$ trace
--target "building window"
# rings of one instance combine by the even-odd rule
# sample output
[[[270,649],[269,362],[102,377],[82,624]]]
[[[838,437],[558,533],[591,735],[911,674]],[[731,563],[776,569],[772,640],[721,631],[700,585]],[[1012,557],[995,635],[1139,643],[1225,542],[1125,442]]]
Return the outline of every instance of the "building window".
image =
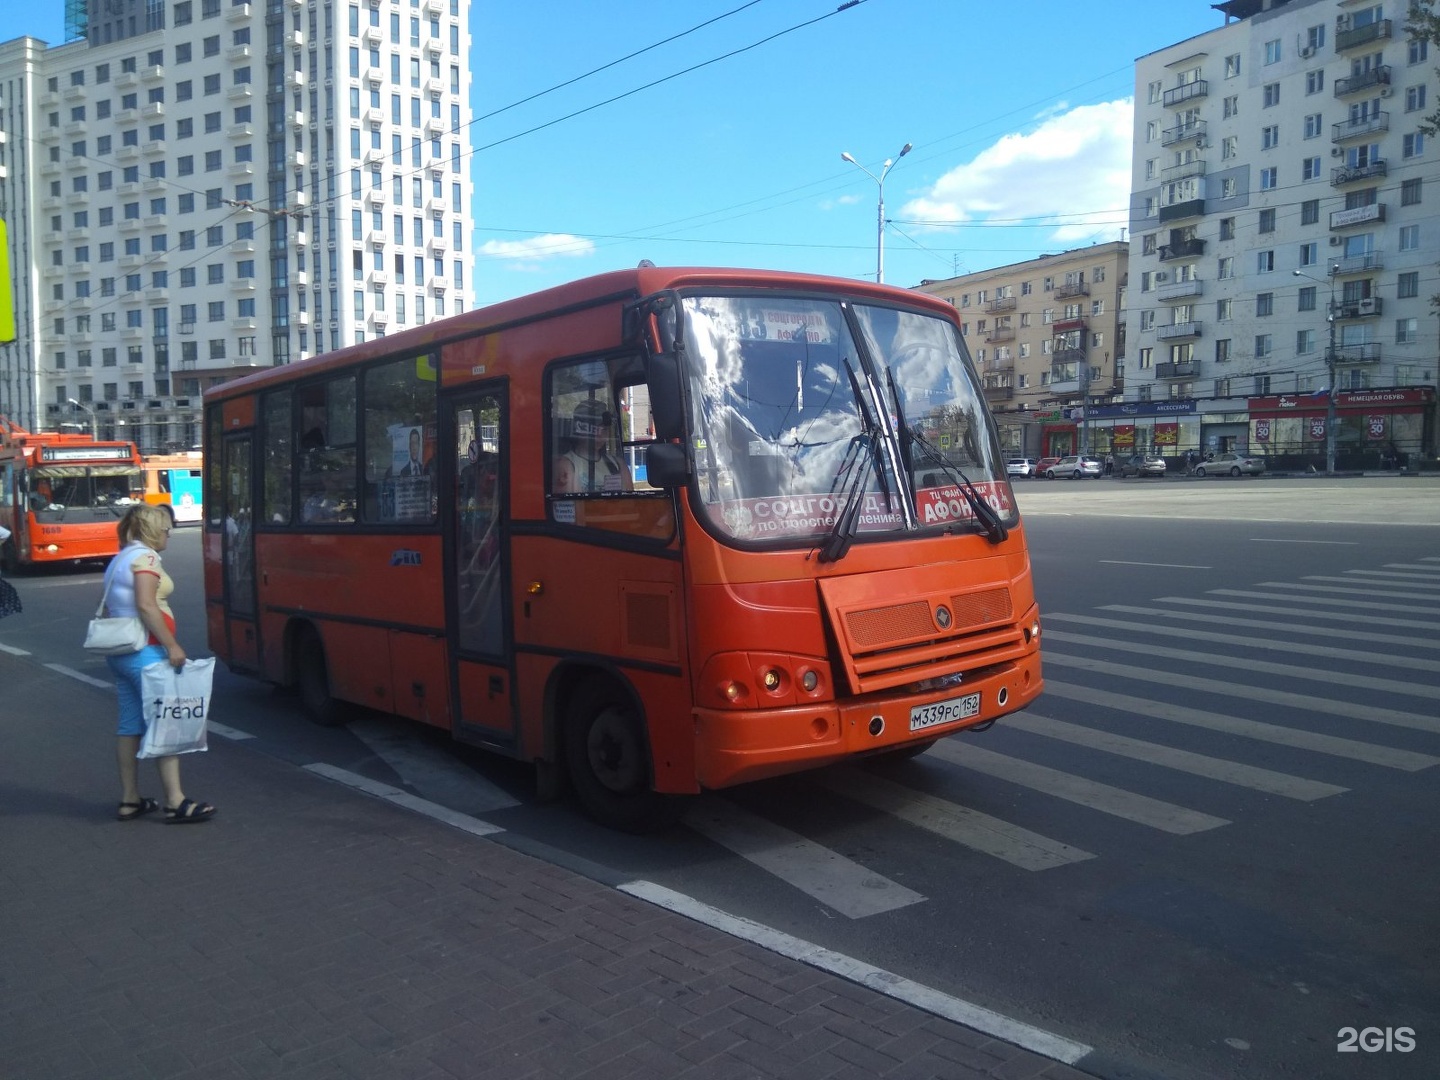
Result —
[[[1402,299],[1419,297],[1419,274],[1417,270],[1399,274],[1397,282],[1397,298]]]
[[[1274,309],[1274,293],[1265,292],[1256,295],[1255,312],[1257,317],[1268,317],[1273,315]]]
[[[1276,221],[1276,211],[1272,208],[1263,209],[1259,212],[1258,229],[1259,233],[1267,233],[1275,231]]]
[[[1270,273],[1274,271],[1275,264],[1273,250],[1263,250],[1256,253],[1256,265],[1257,273]]]
[[[1421,204],[1421,187],[1422,181],[1419,177],[1402,181],[1401,190],[1401,206],[1416,205]]]
[[[1215,361],[1218,363],[1224,363],[1229,361],[1231,357],[1231,339],[1217,339],[1215,343]]]
[[[1224,62],[1224,77],[1228,79],[1239,76],[1241,69],[1241,58],[1240,54],[1230,54],[1225,57]]]
[[[1306,73],[1306,94],[1310,95],[1323,92],[1325,83],[1324,70],[1311,71]]]
[[[1222,241],[1227,240],[1233,240],[1235,236],[1235,220],[1232,216],[1220,219],[1220,238]]]
[[[1233,300],[1228,299],[1221,299],[1216,301],[1216,316],[1217,322],[1227,322],[1231,320],[1232,316],[1232,310]]]
[[[1272,336],[1268,334],[1255,335],[1255,350],[1254,354],[1257,359],[1265,358],[1271,355],[1272,349]]]
[[[1316,332],[1312,329],[1303,329],[1296,332],[1296,346],[1295,350],[1297,355],[1302,355],[1313,353],[1316,348]]]
[[[1323,132],[1323,123],[1322,114],[1307,114],[1304,119],[1304,139],[1310,139],[1320,137]]]
[[[1424,146],[1424,135],[1418,132],[1404,135],[1402,142],[1402,158],[1407,159],[1423,155]]]
[[[1234,96],[1228,96],[1223,99],[1222,106],[1222,118],[1227,119],[1238,115],[1238,95]]]
[[[1267,66],[1279,63],[1281,59],[1281,39],[1273,39],[1264,43],[1264,64]]]
[[[1221,152],[1222,160],[1229,160],[1238,157],[1238,137],[1233,135],[1224,137],[1221,142]]]
[[[1266,150],[1274,148],[1279,144],[1279,129],[1278,125],[1268,125],[1262,128],[1262,150]]]
[[[1265,84],[1262,90],[1262,103],[1264,108],[1270,108],[1278,105],[1280,101],[1280,83]]]
[[[1421,111],[1425,108],[1426,100],[1426,85],[1422,85],[1407,88],[1405,112]]]
[[[1299,255],[1299,264],[1301,267],[1312,266],[1318,262],[1318,243],[1314,242],[1300,244]]]
[[[1411,318],[1397,319],[1395,329],[1395,344],[1415,344],[1418,340],[1418,318]]]
[[[1319,219],[1319,199],[1312,199],[1302,202],[1301,207],[1301,225],[1310,225],[1318,223]]]
[[[1316,310],[1316,303],[1317,291],[1315,286],[1306,286],[1298,290],[1297,306],[1297,310],[1303,312]]]
[[[1419,225],[1410,225],[1399,228],[1399,251],[1410,251],[1419,249]]]
[[[1278,185],[1278,168],[1274,166],[1260,169],[1260,190],[1274,190]]]
[[[1221,183],[1221,199],[1232,199],[1236,197],[1237,193],[1237,182],[1235,178],[1231,177],[1224,177]]]

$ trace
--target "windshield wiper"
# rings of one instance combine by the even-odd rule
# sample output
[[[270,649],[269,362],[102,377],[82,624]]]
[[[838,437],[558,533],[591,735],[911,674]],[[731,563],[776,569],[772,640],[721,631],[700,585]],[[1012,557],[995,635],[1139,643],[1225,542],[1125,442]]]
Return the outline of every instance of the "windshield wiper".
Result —
[[[971,507],[971,511],[984,529],[986,536],[992,544],[997,544],[1009,536],[1009,529],[999,517],[995,510],[975,488],[970,478],[945,459],[930,441],[901,419],[906,434],[914,444],[924,451],[924,456],[937,465],[955,484]],[[889,385],[894,391],[894,382]],[[901,408],[897,399],[896,408]]]
[[[845,460],[837,477],[844,475],[847,468],[852,473],[843,499],[843,505],[829,536],[821,548],[819,558],[821,562],[837,561],[845,556],[857,532],[859,512],[863,503],[863,496],[870,469],[874,466],[874,442],[868,433],[860,433],[853,438]]]

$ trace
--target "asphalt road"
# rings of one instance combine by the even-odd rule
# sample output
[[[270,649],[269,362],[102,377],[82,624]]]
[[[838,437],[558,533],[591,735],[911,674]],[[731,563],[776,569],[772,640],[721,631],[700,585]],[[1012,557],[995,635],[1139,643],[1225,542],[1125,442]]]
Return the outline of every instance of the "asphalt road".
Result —
[[[336,732],[305,724],[291,698],[223,672],[217,678],[218,715],[256,750],[300,764],[320,762],[395,785],[504,828],[501,840],[612,882],[642,878],[1093,1047],[1078,1067],[1101,1077],[1429,1077],[1440,1073],[1439,807],[1434,792],[1440,740],[1440,481],[1416,478],[1223,480],[1032,482],[1017,484],[1044,613],[1047,693],[1039,705],[983,734],[955,736],[913,762],[786,778],[697,799],[682,826],[660,837],[630,838],[593,827],[566,804],[536,804],[529,772],[408,725],[371,717]],[[99,587],[97,571],[22,577],[26,616],[0,622],[0,646],[101,679],[104,666],[82,654],[78,641]],[[197,533],[177,531],[166,563],[180,583],[181,641],[202,655],[203,618]],[[1412,1028],[1414,1050],[1369,1050],[1360,1030]],[[75,693],[107,698],[77,679]]]

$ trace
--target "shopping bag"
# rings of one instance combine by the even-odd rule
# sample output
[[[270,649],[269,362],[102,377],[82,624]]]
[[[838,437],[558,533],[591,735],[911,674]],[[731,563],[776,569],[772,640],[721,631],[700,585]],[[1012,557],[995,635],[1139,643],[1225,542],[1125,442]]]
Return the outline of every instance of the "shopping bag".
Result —
[[[142,698],[147,729],[137,754],[138,758],[155,758],[207,750],[207,724],[215,660],[209,658],[200,660],[187,660],[179,672],[166,661],[146,666],[141,672]]]
[[[18,591],[7,581],[0,577],[0,618],[15,614],[20,614],[23,610]]]

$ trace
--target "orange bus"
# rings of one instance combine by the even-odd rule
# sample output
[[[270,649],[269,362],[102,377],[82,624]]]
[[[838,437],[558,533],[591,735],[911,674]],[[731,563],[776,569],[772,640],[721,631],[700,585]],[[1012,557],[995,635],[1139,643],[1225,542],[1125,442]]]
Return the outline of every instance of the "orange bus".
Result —
[[[203,519],[202,494],[203,453],[196,450],[182,453],[151,455],[144,456],[145,502],[169,507],[174,521],[178,523],[198,523]]]
[[[956,730],[982,726],[1031,703],[1041,691],[1039,624],[1028,552],[992,419],[951,306],[921,294],[862,282],[760,271],[645,266],[572,283],[225,383],[205,393],[205,580],[210,647],[234,669],[294,687],[319,722],[339,722],[350,704],[407,716],[537,765],[543,794],[569,783],[593,818],[637,832],[669,821],[685,795],[871,754],[912,755]]]
[[[111,557],[118,551],[117,522],[127,507],[143,497],[141,457],[133,442],[97,441],[84,434],[28,431],[0,416],[0,523],[13,535],[0,546],[0,557],[7,569],[42,564]]]

